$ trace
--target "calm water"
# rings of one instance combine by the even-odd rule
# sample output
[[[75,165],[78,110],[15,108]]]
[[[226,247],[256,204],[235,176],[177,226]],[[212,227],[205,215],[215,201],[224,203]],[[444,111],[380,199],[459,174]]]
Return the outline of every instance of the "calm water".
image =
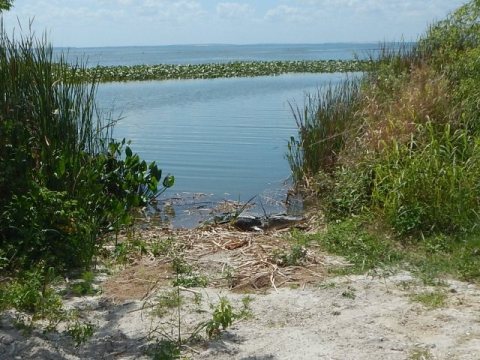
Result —
[[[102,65],[128,65],[145,64],[149,65],[160,64],[185,64],[218,63],[237,61],[262,61],[285,60],[319,60],[342,59],[351,59],[355,56],[362,58],[378,52],[379,44],[368,44],[344,43],[340,44],[278,44],[256,45],[182,45],[160,46],[123,47],[81,48],[55,49],[67,53],[70,61],[74,62],[78,58],[86,60],[89,66]]]
[[[284,158],[289,137],[297,135],[295,124],[288,102],[303,105],[305,92],[316,92],[320,86],[345,78],[343,74],[309,74],[251,78],[114,83],[100,85],[98,98],[103,109],[113,108],[124,117],[116,127],[115,137],[131,139],[133,149],[148,161],[156,161],[166,173],[173,173],[176,178],[176,185],[166,196],[178,193],[200,193],[211,194],[215,197],[246,201],[251,197],[272,189],[280,189],[290,173],[287,162]]]
[[[175,224],[191,226],[204,219],[209,209],[223,199],[246,201],[256,195],[270,211],[281,211],[289,182],[290,171],[285,155],[289,138],[298,134],[289,104],[303,106],[305,93],[315,93],[325,84],[339,82],[346,74],[294,74],[273,77],[110,83],[100,85],[98,95],[99,105],[106,111],[113,109],[114,113],[122,117],[115,130],[114,137],[132,139],[132,149],[148,161],[156,161],[166,174],[171,172],[176,178],[175,186],[162,195],[162,200],[173,202],[172,213],[190,214],[189,221],[181,220]],[[321,58],[350,58],[354,50],[359,51],[372,47],[366,44],[352,50],[351,45],[342,47],[338,45],[258,46],[171,47],[80,49],[90,57],[104,64],[163,63],[183,63],[216,62],[242,59],[257,60]],[[192,216],[193,207],[207,212]]]

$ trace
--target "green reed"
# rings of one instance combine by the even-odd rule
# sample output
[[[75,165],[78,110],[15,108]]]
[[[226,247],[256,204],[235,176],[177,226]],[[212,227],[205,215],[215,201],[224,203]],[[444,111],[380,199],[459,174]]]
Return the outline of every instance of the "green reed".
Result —
[[[317,94],[307,96],[303,108],[296,106],[291,106],[293,115],[298,128],[298,139],[293,137],[289,140],[287,158],[296,181],[313,176],[320,171],[330,172],[334,169],[338,156],[344,145],[349,132],[355,128],[356,119],[355,114],[359,105],[360,80],[348,80],[338,84],[331,84],[318,90]]]

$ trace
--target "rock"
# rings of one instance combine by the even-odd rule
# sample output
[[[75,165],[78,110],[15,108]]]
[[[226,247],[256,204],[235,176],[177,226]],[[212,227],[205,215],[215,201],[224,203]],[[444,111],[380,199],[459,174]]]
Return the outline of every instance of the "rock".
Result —
[[[0,342],[4,345],[8,345],[12,344],[15,340],[13,336],[6,334],[7,335],[3,335],[0,339]]]

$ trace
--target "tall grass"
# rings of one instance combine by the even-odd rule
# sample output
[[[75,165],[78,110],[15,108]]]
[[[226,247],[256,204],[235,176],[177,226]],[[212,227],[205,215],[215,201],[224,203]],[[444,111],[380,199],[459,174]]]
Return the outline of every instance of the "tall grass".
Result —
[[[100,114],[96,108],[95,98],[97,86],[95,81],[86,83],[78,76],[85,68],[80,64],[72,68],[62,59],[54,59],[52,47],[45,38],[37,38],[31,34],[23,35],[18,39],[8,36],[2,28],[0,34],[0,259],[8,259],[6,266],[13,268],[34,265],[39,262],[65,267],[88,266],[99,246],[99,236],[103,232],[129,222],[128,210],[146,200],[146,196],[156,194],[162,173],[154,163],[148,165],[132,152],[125,142],[117,142],[112,137],[113,122]],[[172,185],[172,179],[167,178],[162,185],[167,187]]]
[[[311,178],[321,170],[329,172],[335,167],[338,156],[344,145],[347,134],[353,128],[356,121],[355,115],[359,105],[359,98],[360,82],[356,80],[347,80],[338,84],[331,84],[318,90],[317,94],[307,96],[305,104],[303,108],[291,106],[292,111],[299,131],[298,139],[292,137],[289,142],[287,156],[294,178],[297,182]]]
[[[88,192],[88,187],[95,176],[91,165],[95,156],[107,152],[111,138],[110,125],[97,115],[95,104],[96,84],[66,79],[72,75],[63,59],[55,62],[51,45],[43,38],[38,39],[31,35],[22,36],[17,40],[8,36],[2,27],[0,37],[0,126],[2,147],[0,158],[2,165],[0,171],[0,206],[3,214],[0,223],[0,249],[7,254],[12,261],[21,263],[45,260],[49,262],[61,257],[64,263],[75,264],[87,263],[94,253],[95,241],[99,229],[93,220],[99,213],[90,211],[89,201],[99,194],[98,184]]]
[[[383,50],[376,60],[376,65],[352,91],[339,87],[322,97],[310,98],[303,114],[296,108],[295,115],[298,127],[298,139],[290,140],[288,156],[294,177],[299,182],[306,182],[315,176],[317,189],[328,215],[345,217],[364,211],[374,213],[402,235],[433,233],[455,234],[479,231],[480,217],[480,114],[480,61],[480,1],[472,0],[444,21],[432,26],[416,47],[402,46]]]

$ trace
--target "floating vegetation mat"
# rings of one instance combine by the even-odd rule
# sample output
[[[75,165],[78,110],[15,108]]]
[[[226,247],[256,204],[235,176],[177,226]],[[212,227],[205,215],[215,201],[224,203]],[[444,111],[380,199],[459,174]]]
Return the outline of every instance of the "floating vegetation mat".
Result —
[[[323,60],[321,61],[279,61],[257,62],[238,62],[188,65],[173,65],[169,64],[151,65],[119,66],[100,66],[84,69],[76,69],[77,75],[87,80],[96,80],[102,82],[127,81],[158,80],[191,79],[204,79],[242,77],[273,76],[289,73],[323,73],[346,72],[363,72],[371,69],[373,62],[369,60]]]

